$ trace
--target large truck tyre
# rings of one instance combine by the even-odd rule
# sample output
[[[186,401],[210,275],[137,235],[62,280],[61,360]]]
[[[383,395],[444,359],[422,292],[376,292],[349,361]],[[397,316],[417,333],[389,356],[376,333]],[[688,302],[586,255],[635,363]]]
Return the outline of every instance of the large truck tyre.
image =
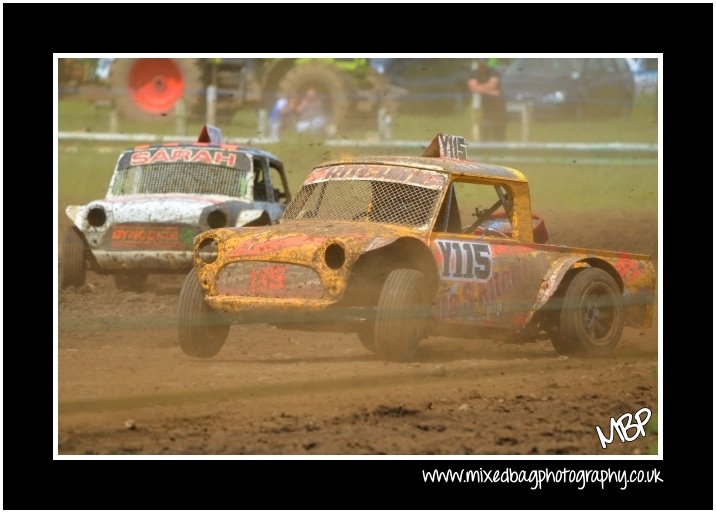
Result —
[[[351,103],[351,89],[348,78],[343,71],[330,64],[319,62],[312,62],[297,65],[288,71],[279,83],[279,96],[286,97],[293,94],[298,96],[299,100],[303,97],[308,89],[314,89],[322,99],[327,110],[327,123],[338,126],[348,115]]]
[[[118,59],[113,62],[110,74],[111,92],[116,110],[125,119],[141,121],[174,116],[174,106],[180,98],[185,97],[187,113],[201,105],[205,94],[202,59],[180,59],[152,58],[150,59]]]

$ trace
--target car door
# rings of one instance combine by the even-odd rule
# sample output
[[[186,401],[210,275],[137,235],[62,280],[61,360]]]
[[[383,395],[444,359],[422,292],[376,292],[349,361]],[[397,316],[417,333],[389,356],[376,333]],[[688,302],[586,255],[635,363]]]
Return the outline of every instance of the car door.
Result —
[[[285,171],[282,162],[275,160],[269,160],[269,181],[273,190],[274,201],[275,201],[281,205],[283,209],[287,206],[291,199],[290,191]]]
[[[438,268],[440,283],[435,308],[435,315],[438,322],[484,327],[517,328],[522,326],[527,310],[522,261],[531,248],[520,244],[512,238],[510,222],[505,211],[511,209],[510,191],[502,186],[455,181],[451,184],[431,235],[430,246]]]
[[[255,208],[264,210],[269,216],[272,223],[276,223],[281,216],[285,208],[285,204],[279,202],[275,196],[275,191],[273,185],[272,187],[270,168],[268,159],[261,157],[254,159],[254,202]]]

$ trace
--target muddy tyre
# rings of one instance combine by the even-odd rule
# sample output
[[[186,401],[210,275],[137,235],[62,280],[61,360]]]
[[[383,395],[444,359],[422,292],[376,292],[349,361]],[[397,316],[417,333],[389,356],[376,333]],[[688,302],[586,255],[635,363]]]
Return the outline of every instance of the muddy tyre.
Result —
[[[575,353],[574,348],[568,340],[566,340],[562,337],[560,325],[561,310],[549,312],[544,325],[545,329],[556,352],[562,355],[569,355]],[[561,299],[557,299],[559,300],[561,305]]]
[[[381,292],[376,313],[374,342],[377,352],[382,358],[393,361],[411,361],[417,352],[418,346],[424,335],[425,328],[430,311],[428,300],[426,296],[426,280],[424,274],[412,269],[396,269],[389,274],[384,283]]]
[[[120,291],[125,291],[140,292],[144,291],[148,277],[148,275],[143,273],[137,273],[135,274],[116,274],[113,276],[115,287]]]
[[[556,352],[561,355],[570,355],[575,354],[576,350],[575,346],[570,341],[563,338],[559,325],[555,325],[549,333],[550,340]]]
[[[168,59],[164,58],[144,59],[121,59],[115,60],[112,64],[110,75],[111,92],[116,110],[125,119],[140,121],[170,117],[174,116],[174,106],[182,96],[186,101],[187,112],[191,112],[201,105],[205,94],[202,66],[200,59]]]
[[[365,349],[372,353],[376,353],[375,334],[375,330],[373,322],[366,326],[361,326],[356,332],[359,340]]]
[[[615,280],[604,270],[596,268],[585,268],[576,273],[567,287],[563,297],[559,317],[559,331],[552,340],[554,346],[559,352],[598,356],[610,354],[618,343],[623,330],[624,316],[622,294]]]
[[[86,264],[85,253],[86,249],[84,241],[74,228],[70,227],[65,230],[62,249],[61,276],[61,288],[64,289],[70,286],[80,287],[85,283],[86,271]]]
[[[319,62],[312,62],[304,64],[297,65],[288,71],[279,84],[279,95],[285,97],[296,94],[300,100],[309,88],[315,89],[325,103],[327,114],[326,123],[338,126],[347,117],[350,107],[350,87],[344,73],[332,65]]]
[[[222,316],[210,308],[204,301],[204,296],[194,269],[192,269],[187,276],[181,288],[178,306],[178,332],[179,344],[183,352],[190,356],[207,358],[216,355],[224,345],[229,332],[230,326]]]

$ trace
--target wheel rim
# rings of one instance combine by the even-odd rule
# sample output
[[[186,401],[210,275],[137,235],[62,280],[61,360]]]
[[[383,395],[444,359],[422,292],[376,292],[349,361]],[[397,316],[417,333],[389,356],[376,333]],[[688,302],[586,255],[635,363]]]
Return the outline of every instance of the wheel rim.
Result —
[[[588,340],[592,345],[601,347],[609,345],[612,341],[612,336],[616,328],[616,304],[612,290],[606,284],[600,283],[592,283],[587,288],[582,296],[579,307],[578,312],[579,319],[583,330]]]
[[[185,86],[183,77],[180,68],[170,59],[139,59],[133,64],[128,77],[128,86],[133,103],[142,110],[148,113],[160,113],[170,111],[178,100],[183,96]]]

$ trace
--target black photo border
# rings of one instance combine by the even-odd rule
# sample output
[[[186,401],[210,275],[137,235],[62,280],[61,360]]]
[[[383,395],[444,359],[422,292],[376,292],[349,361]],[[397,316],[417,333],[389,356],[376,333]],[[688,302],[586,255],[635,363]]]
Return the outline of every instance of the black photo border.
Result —
[[[3,364],[3,509],[413,509],[712,509],[712,475],[698,470],[712,453],[713,348],[706,335],[682,332],[679,305],[688,301],[689,319],[712,318],[696,300],[686,300],[711,266],[696,264],[710,217],[697,195],[712,179],[713,167],[700,156],[713,148],[712,20],[714,7],[709,4],[363,4],[102,4],[4,4],[4,186],[3,207],[5,216]],[[464,461],[432,460],[237,460],[81,461],[53,460],[52,369],[52,268],[53,212],[37,205],[52,204],[52,65],[54,52],[302,52],[519,53],[529,52],[646,52],[663,54],[663,155],[664,169],[663,284],[664,338],[663,351],[664,457],[662,461],[624,460],[473,460],[469,466],[487,469],[659,469],[663,484],[579,489],[572,485],[554,485],[532,492],[527,485],[424,484],[420,470],[468,467]],[[269,26],[274,34],[257,33]]]

